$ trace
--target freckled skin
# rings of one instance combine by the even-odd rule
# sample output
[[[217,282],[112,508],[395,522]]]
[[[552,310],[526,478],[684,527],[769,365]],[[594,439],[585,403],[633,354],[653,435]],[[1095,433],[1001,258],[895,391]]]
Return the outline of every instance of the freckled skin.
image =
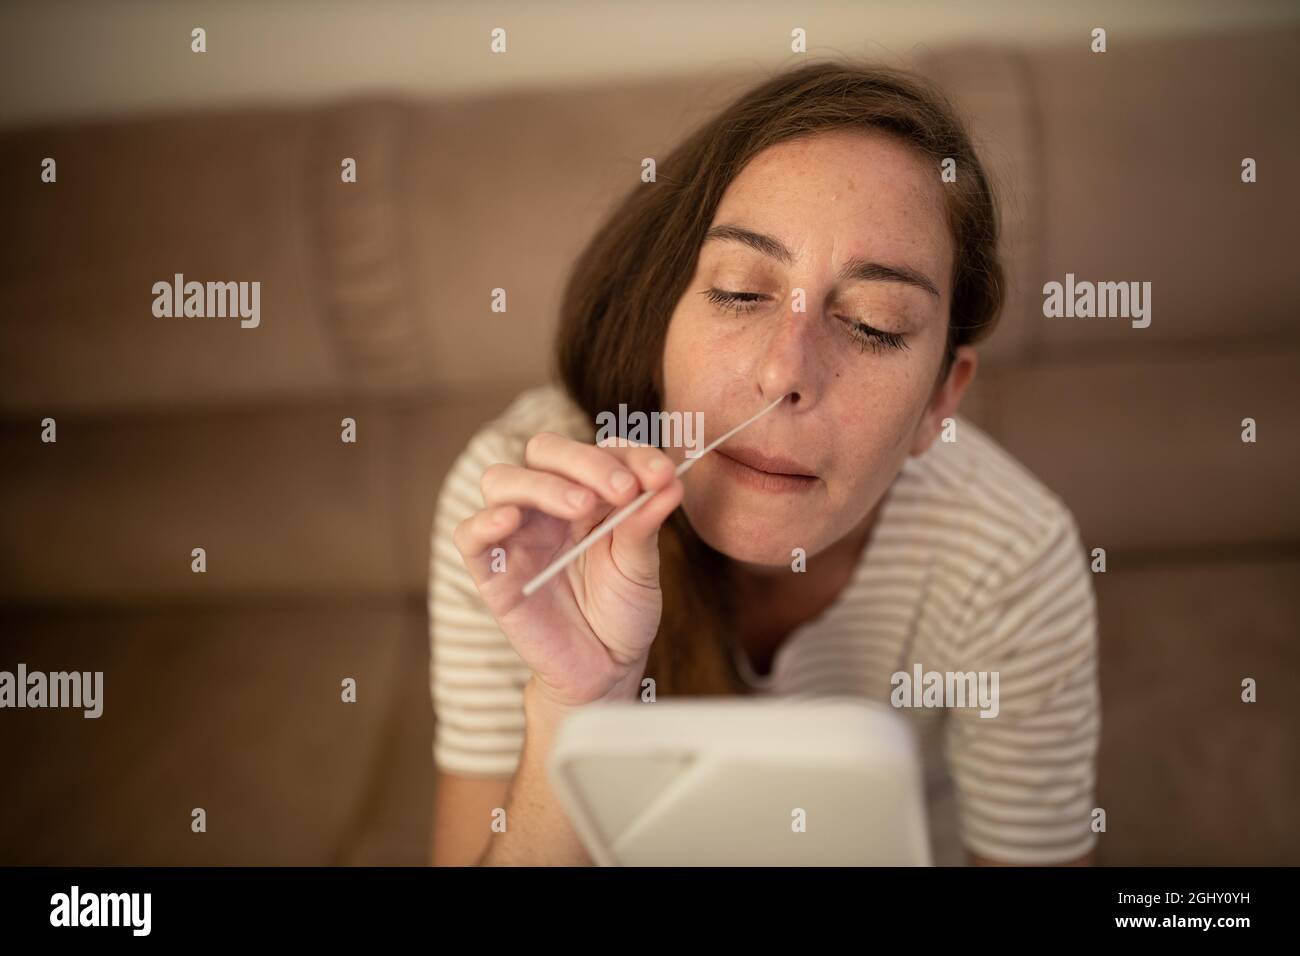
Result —
[[[946,381],[934,390],[947,334],[953,252],[938,167],[894,137],[871,131],[834,131],[776,144],[754,158],[727,188],[711,225],[735,225],[778,238],[794,255],[789,266],[735,241],[709,240],[700,250],[695,273],[670,320],[663,361],[664,409],[703,412],[706,438],[712,439],[783,394],[798,392],[798,403],[785,402],[735,439],[735,444],[800,460],[822,479],[810,492],[795,495],[770,493],[739,485],[712,454],[686,474],[683,507],[694,528],[709,545],[745,564],[789,569],[792,547],[803,547],[810,558],[870,527],[880,501],[909,455],[924,453],[955,409],[977,366],[974,350],[963,346]],[[843,282],[834,275],[847,260],[858,257],[920,271],[936,284],[942,296],[898,282]],[[701,294],[711,288],[767,295],[754,312],[738,315]],[[849,330],[852,321],[905,336],[907,349],[861,343]],[[806,312],[792,311],[793,289],[804,289]]]

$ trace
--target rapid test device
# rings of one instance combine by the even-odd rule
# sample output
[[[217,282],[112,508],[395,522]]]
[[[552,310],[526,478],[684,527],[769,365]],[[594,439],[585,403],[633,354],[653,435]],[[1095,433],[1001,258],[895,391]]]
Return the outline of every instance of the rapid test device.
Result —
[[[547,766],[550,781],[594,863],[608,866],[931,866],[920,752],[907,720],[885,704],[850,697],[815,698],[685,698],[655,702],[597,703],[575,710],[559,725]]]

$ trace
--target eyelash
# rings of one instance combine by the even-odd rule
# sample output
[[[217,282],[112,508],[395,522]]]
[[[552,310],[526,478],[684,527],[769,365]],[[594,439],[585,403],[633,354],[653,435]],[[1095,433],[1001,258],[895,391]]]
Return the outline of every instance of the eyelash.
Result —
[[[904,335],[876,329],[858,321],[846,319],[845,323],[850,335],[865,353],[868,349],[881,350],[908,349]],[[727,311],[733,312],[738,315],[752,311],[768,297],[759,293],[745,292],[734,292],[715,288],[711,288],[702,293],[714,304]]]

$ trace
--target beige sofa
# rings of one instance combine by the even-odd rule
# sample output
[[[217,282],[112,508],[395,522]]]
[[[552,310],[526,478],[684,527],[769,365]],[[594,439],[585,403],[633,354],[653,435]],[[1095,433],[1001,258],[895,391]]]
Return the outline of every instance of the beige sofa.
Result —
[[[637,182],[642,157],[663,155],[691,124],[756,77],[731,74],[451,100],[362,99],[316,108],[263,107],[8,130],[0,136],[0,175],[9,221],[0,278],[7,315],[0,327],[1,668],[104,670],[106,712],[0,711],[0,863],[423,863],[433,787],[425,587],[432,504],[443,473],[468,436],[521,389],[545,379],[559,293],[570,262],[617,195]],[[1099,802],[1109,813],[1102,863],[1300,863],[1297,788],[1300,783],[1300,542],[1296,229],[1300,32],[1111,43],[1111,51],[959,47],[927,51],[915,64],[941,79],[965,107],[1004,192],[1012,298],[964,408],[1073,506],[1088,546],[1106,549],[1107,571],[1096,576],[1101,615],[1104,710]],[[1152,281],[1153,323],[1140,331],[1121,320],[1043,318],[1041,285],[1069,273],[1083,279]],[[261,326],[245,330],[234,320],[154,318],[151,286],[173,277],[262,282]],[[1258,703],[1239,702],[1241,678],[1258,680]],[[359,182],[340,183],[341,158],[357,159]],[[57,184],[38,181],[42,158],[57,158]],[[1243,185],[1239,162],[1255,157],[1260,181]],[[1244,416],[1258,421],[1258,443],[1238,440]],[[489,310],[494,287],[508,289],[508,313]],[[357,420],[357,443],[339,441],[342,418]],[[57,420],[57,443],[39,441],[43,418]],[[358,680],[357,703],[339,700],[345,677]],[[194,807],[207,810],[207,833],[190,831]],[[206,549],[207,573],[191,573],[194,547]]]

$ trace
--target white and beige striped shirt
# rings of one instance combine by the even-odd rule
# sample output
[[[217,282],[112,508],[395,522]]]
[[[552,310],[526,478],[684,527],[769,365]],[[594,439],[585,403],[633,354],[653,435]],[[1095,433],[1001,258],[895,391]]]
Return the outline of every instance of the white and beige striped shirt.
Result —
[[[789,696],[852,695],[888,702],[897,672],[997,672],[998,714],[982,718],[978,708],[908,707],[899,711],[913,721],[922,746],[932,847],[936,864],[961,865],[965,849],[1007,863],[1056,863],[1078,858],[1093,847],[1095,764],[1100,728],[1096,604],[1087,560],[1073,516],[1061,500],[973,423],[957,416],[955,442],[938,441],[921,456],[909,458],[887,493],[851,581],[827,611],[795,630],[780,647],[770,673],[760,678],[738,652],[739,671],[757,692]],[[523,735],[522,689],[529,672],[484,606],[450,538],[457,523],[483,507],[478,477],[494,461],[522,463],[524,444],[540,430],[594,442],[595,428],[558,386],[546,385],[523,392],[500,417],[480,430],[452,466],[439,496],[432,536],[429,599],[435,764],[445,773],[510,776],[516,768]]]

